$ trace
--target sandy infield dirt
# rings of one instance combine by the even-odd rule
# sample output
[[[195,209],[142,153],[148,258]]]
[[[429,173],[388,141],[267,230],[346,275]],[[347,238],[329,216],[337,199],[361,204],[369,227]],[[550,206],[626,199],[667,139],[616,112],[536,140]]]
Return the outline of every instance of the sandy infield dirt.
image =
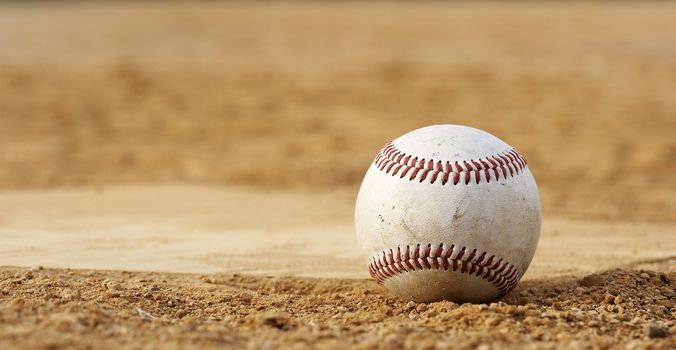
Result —
[[[111,3],[73,4],[0,4],[0,349],[141,348],[413,348],[586,348],[676,348],[676,57],[676,5],[668,3],[576,4],[373,4]],[[400,301],[370,280],[352,228],[353,205],[359,183],[377,150],[389,140],[413,128],[436,123],[460,123],[485,129],[515,146],[526,157],[542,194],[544,221],[538,252],[520,285],[503,299],[483,305],[445,303],[417,304]]]

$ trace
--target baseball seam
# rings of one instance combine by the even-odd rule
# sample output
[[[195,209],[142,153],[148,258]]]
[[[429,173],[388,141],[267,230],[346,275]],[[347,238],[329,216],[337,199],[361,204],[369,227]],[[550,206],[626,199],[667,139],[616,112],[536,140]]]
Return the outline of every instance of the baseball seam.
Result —
[[[434,269],[464,273],[481,278],[493,284],[502,297],[516,286],[520,278],[520,274],[517,268],[502,259],[484,252],[480,252],[476,249],[469,249],[465,247],[458,247],[441,243],[437,245],[428,244],[424,245],[417,244],[413,246],[407,245],[404,250],[399,246],[395,249],[390,249],[370,258],[369,267],[370,274],[379,284],[383,284],[385,280],[394,276],[410,272]]]
[[[493,176],[496,181],[517,175],[525,169],[527,165],[525,158],[513,148],[501,153],[477,159],[459,160],[453,162],[422,158],[405,153],[397,148],[391,140],[377,154],[373,164],[380,170],[392,176],[399,175],[400,179],[408,176],[409,181],[416,179],[421,183],[429,177],[431,185],[440,179],[443,186],[451,182],[455,185],[462,183],[468,186],[473,179],[477,184],[483,181],[489,183]]]

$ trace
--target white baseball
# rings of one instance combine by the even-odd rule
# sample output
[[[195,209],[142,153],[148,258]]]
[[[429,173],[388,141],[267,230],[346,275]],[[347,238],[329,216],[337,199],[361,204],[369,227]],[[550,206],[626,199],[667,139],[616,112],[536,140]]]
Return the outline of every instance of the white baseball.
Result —
[[[412,131],[388,143],[377,155],[365,176],[358,195],[355,212],[355,220],[358,242],[367,255],[370,273],[376,281],[403,299],[421,302],[431,302],[445,299],[457,302],[484,302],[503,296],[513,288],[525,272],[533,257],[540,234],[541,213],[538,189],[524,158],[513,148],[493,135],[477,129],[458,125],[435,125]]]

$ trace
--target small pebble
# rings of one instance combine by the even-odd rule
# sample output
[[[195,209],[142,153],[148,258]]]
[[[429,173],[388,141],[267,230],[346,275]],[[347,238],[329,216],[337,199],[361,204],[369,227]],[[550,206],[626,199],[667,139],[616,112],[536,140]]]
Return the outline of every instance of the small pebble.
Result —
[[[657,338],[666,338],[668,334],[667,330],[654,324],[648,324],[643,327],[643,332],[645,336],[652,339]]]
[[[608,304],[612,304],[615,298],[615,296],[609,293],[606,293],[604,298],[604,302]]]
[[[253,299],[253,295],[249,293],[245,292],[239,294],[240,301],[241,300],[245,302],[249,302]]]
[[[285,312],[265,312],[258,316],[257,319],[258,323],[259,323],[276,328],[281,329],[287,328],[290,323],[290,315]]]

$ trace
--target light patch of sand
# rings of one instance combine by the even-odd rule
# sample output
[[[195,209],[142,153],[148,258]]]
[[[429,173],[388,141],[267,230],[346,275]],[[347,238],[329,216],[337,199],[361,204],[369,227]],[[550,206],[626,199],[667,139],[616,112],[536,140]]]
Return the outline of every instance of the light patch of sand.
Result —
[[[7,191],[0,194],[0,265],[95,269],[204,273],[215,272],[323,277],[364,278],[369,277],[352,226],[352,194],[341,190],[314,194],[310,193],[276,192],[252,189],[185,185],[115,186],[102,189],[70,189]],[[536,256],[525,279],[572,275],[663,260],[676,257],[676,231],[673,224],[647,223],[616,223],[545,218],[542,235]]]

